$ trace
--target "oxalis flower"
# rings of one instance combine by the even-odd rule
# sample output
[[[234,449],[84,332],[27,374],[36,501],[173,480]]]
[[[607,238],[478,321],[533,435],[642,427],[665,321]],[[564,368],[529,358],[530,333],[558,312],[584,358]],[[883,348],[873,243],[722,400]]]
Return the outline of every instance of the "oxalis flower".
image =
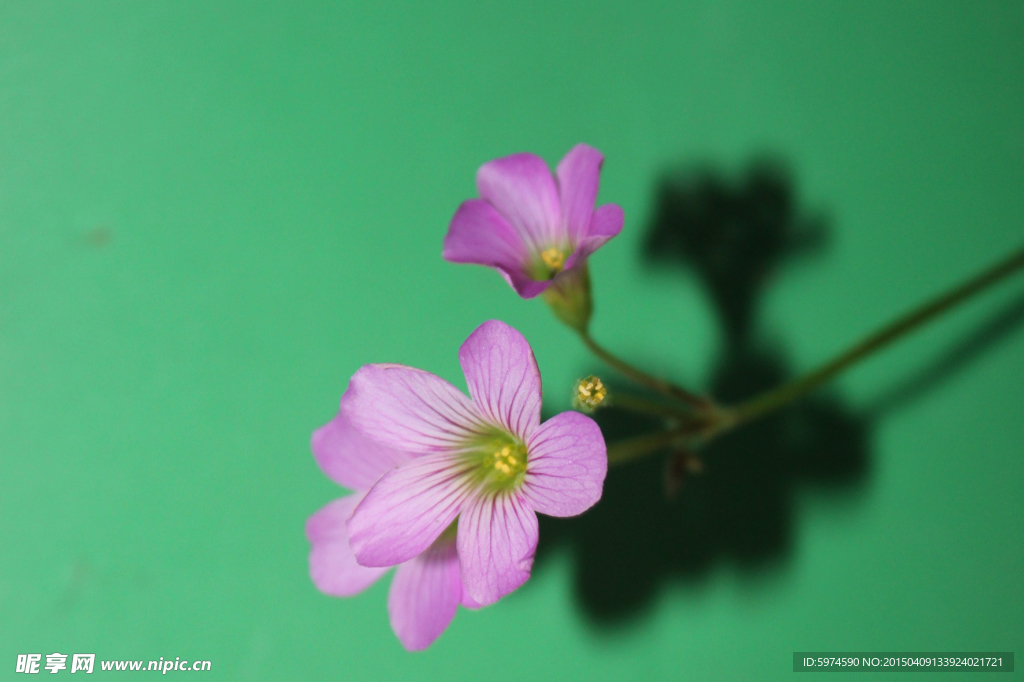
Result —
[[[317,459],[338,482],[358,490],[383,470],[367,492],[334,502],[310,519],[311,569],[316,585],[333,594],[354,593],[379,577],[386,567],[400,565],[389,599],[392,624],[407,648],[424,648],[448,625],[459,603],[473,607],[491,604],[521,585],[529,576],[538,539],[537,512],[558,516],[579,515],[599,500],[607,467],[604,438],[594,420],[575,412],[566,412],[540,423],[541,379],[531,348],[520,333],[498,320],[482,324],[461,347],[459,357],[472,399],[436,375],[401,365],[366,365],[352,377],[332,429],[353,439],[328,448],[314,436],[314,451],[328,449],[349,454]]]
[[[495,268],[523,298],[532,298],[542,293],[562,319],[576,328],[585,328],[590,312],[589,283],[586,270],[586,259],[603,244],[620,232],[624,221],[623,210],[616,204],[607,204],[594,209],[603,157],[599,151],[585,144],[578,144],[557,165],[554,178],[543,160],[534,154],[520,153],[490,161],[477,170],[476,183],[480,198],[463,202],[452,219],[443,246],[443,257],[450,262],[479,264]]]
[[[309,557],[310,575],[316,587],[325,593],[336,596],[352,596],[366,589],[387,571],[388,567],[365,567],[358,564],[350,544],[346,523],[373,484],[388,471],[411,460],[410,454],[378,444],[354,428],[342,409],[333,420],[313,433],[312,447],[316,460],[324,472],[336,482],[356,492],[332,502],[311,516],[306,525],[307,536],[312,546]],[[443,632],[454,616],[459,602],[473,609],[478,605],[463,593],[453,532],[441,536],[426,550],[398,567],[389,592],[388,609],[393,630],[407,650],[425,649]]]

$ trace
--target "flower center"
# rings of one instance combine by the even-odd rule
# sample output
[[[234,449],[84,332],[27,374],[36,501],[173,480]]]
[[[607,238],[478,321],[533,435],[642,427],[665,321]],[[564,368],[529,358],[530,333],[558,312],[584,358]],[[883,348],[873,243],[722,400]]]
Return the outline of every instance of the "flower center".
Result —
[[[565,253],[560,249],[556,247],[551,247],[541,252],[540,256],[542,261],[547,267],[550,272],[551,277],[561,272],[564,266],[566,258]]]
[[[526,456],[526,451],[524,446],[515,444],[505,444],[499,449],[495,450],[492,454],[492,460],[490,463],[496,473],[505,478],[511,478],[521,473],[525,472]]]
[[[496,492],[514,489],[520,486],[525,476],[527,465],[527,449],[524,443],[514,436],[506,432],[497,430],[484,436],[466,451],[466,459],[469,475],[479,483],[480,487]]]

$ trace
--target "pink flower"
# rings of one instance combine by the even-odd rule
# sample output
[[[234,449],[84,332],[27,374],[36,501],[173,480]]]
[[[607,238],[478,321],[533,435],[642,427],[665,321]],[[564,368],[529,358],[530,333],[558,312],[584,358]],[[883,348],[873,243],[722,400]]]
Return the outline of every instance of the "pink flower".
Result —
[[[559,162],[554,179],[542,158],[526,153],[515,154],[486,163],[477,172],[476,183],[481,198],[464,201],[455,213],[444,241],[442,257],[451,262],[480,264],[495,268],[523,298],[533,298],[574,270],[582,267],[588,256],[621,231],[624,219],[622,209],[612,203],[594,209],[603,157],[595,148],[579,143]]]
[[[312,450],[322,470],[336,482],[357,492],[332,502],[311,516],[306,525],[307,536],[312,546],[309,558],[311,578],[318,589],[333,596],[351,596],[366,589],[387,571],[387,567],[365,567],[358,564],[350,545],[346,523],[373,484],[388,471],[412,459],[412,455],[376,443],[357,431],[342,412],[312,435]],[[389,592],[388,609],[393,630],[408,650],[421,650],[430,645],[446,628],[454,616],[459,603],[472,607],[478,606],[463,594],[453,533],[435,540],[429,548],[398,567]]]
[[[347,523],[351,544],[358,562],[364,566],[389,566],[405,562],[424,551],[458,518],[457,546],[463,584],[472,600],[486,606],[518,587],[528,577],[537,541],[536,511],[556,516],[573,516],[583,512],[599,500],[607,467],[606,450],[601,430],[592,419],[576,412],[565,412],[541,424],[541,377],[530,346],[519,332],[500,321],[486,322],[473,332],[460,349],[459,357],[472,400],[436,375],[400,365],[366,365],[353,376],[341,407],[356,428],[383,445],[412,454],[414,458],[387,473],[375,483]]]
[[[360,492],[332,503],[310,518],[306,529],[313,547],[310,560],[313,582],[328,594],[349,595],[364,589],[391,566],[400,565],[388,599],[392,625],[406,648],[426,648],[448,625],[459,603],[472,607],[491,604],[528,579],[538,539],[537,512],[563,517],[580,514],[599,500],[607,468],[606,447],[596,422],[576,412],[566,412],[540,423],[541,385],[539,371],[530,346],[520,333],[498,320],[481,325],[462,346],[459,356],[472,399],[436,375],[401,365],[365,365],[352,378],[337,418],[314,434],[313,448],[322,469],[336,481]]]

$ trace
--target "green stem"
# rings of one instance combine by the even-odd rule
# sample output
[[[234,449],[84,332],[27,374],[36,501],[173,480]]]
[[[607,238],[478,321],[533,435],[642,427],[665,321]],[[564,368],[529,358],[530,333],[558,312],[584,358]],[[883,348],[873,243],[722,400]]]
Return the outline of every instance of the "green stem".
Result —
[[[962,303],[1024,267],[1024,248],[949,291],[913,310],[866,338],[832,360],[805,375],[727,411],[734,417],[730,426],[749,421],[781,407],[809,393],[851,366]]]
[[[829,362],[793,381],[732,408],[717,408],[703,412],[704,419],[684,426],[615,443],[608,447],[609,465],[630,461],[665,448],[675,443],[693,441],[704,442],[743,423],[760,417],[808,394],[844,370],[1018,271],[1024,268],[1024,247],[1010,256],[949,291],[909,312],[850,348]]]
[[[580,335],[583,341],[592,352],[608,365],[623,375],[636,383],[647,387],[668,397],[685,403],[700,411],[707,411],[711,405],[709,401],[669,382],[646,373],[630,365],[599,345],[587,331],[581,331]]]

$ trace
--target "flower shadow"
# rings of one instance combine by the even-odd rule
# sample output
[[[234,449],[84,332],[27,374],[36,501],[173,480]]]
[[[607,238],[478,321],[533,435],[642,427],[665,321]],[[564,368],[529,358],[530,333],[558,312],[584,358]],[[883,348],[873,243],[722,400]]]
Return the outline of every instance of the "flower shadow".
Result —
[[[1021,294],[969,335],[953,344],[920,373],[906,378],[860,411],[852,410],[836,391],[820,391],[780,411],[719,438],[698,453],[699,461],[677,452],[650,457],[609,471],[601,501],[580,518],[561,519],[542,516],[538,565],[542,568],[550,556],[567,547],[573,553],[574,589],[585,612],[597,625],[612,625],[643,614],[666,588],[679,583],[698,585],[726,565],[751,578],[783,562],[793,549],[795,494],[803,488],[821,488],[831,495],[857,493],[870,478],[870,424],[939,386],[995,344],[1024,326],[1024,298]],[[643,257],[650,263],[693,271],[712,301],[724,333],[709,392],[724,403],[735,403],[794,377],[784,352],[768,342],[758,328],[759,301],[775,272],[797,258],[817,254],[827,245],[825,219],[800,212],[793,177],[776,161],[755,161],[737,178],[728,179],[710,169],[668,175],[659,184]],[[653,431],[660,424],[623,411],[603,410],[596,415],[609,442]]]
[[[853,488],[864,481],[868,472],[869,425],[832,396],[807,401],[723,437],[699,452],[701,473],[690,473],[672,452],[654,456],[614,469],[606,480],[602,501],[581,517],[572,519],[541,518],[540,564],[560,546],[568,545],[574,553],[574,588],[579,602],[591,620],[608,625],[639,614],[657,598],[661,590],[680,580],[697,584],[722,566],[731,565],[749,578],[784,561],[793,543],[793,491],[806,483],[835,490]],[[787,376],[778,358],[766,353],[739,359],[724,370],[720,386],[732,389],[776,384],[772,379]],[[635,416],[610,409],[600,421],[609,442],[653,430],[655,423],[641,429]]]
[[[833,394],[817,395],[719,438],[698,453],[699,460],[681,453],[665,453],[611,470],[600,503],[579,519],[543,519],[539,562],[566,544],[574,551],[575,589],[583,608],[596,622],[611,623],[639,614],[656,599],[661,589],[679,580],[698,581],[723,565],[733,565],[746,574],[759,572],[784,559],[792,545],[794,489],[806,484],[849,489],[863,484],[869,471],[869,423]],[[797,257],[821,251],[827,239],[824,219],[805,216],[799,213],[792,181],[780,163],[759,161],[752,163],[739,180],[727,180],[710,170],[667,176],[659,186],[654,217],[647,236],[645,258],[652,264],[687,269],[695,273],[712,301],[723,331],[723,340],[708,392],[727,405],[748,398],[793,377],[783,352],[767,343],[756,328],[760,296],[779,268]],[[657,429],[659,424],[611,408],[596,414],[609,442]]]
[[[733,567],[741,576],[753,578],[785,562],[793,547],[795,494],[802,489],[824,489],[834,500],[838,493],[855,493],[868,485],[872,423],[928,392],[1024,324],[1024,299],[1022,295],[925,367],[861,410],[854,410],[834,391],[824,390],[715,440],[693,457],[687,453],[662,453],[610,470],[601,501],[579,519],[541,518],[541,541],[537,558],[538,567],[566,547],[573,553],[575,595],[587,616],[597,625],[612,625],[643,614],[667,587],[681,583],[699,585],[722,567]],[[826,220],[800,211],[794,182],[782,163],[762,159],[751,163],[739,178],[725,178],[711,169],[667,175],[659,184],[643,257],[651,264],[694,272],[712,301],[723,331],[721,348],[707,391],[721,402],[732,405],[794,377],[784,352],[767,341],[757,326],[760,298],[775,273],[797,258],[818,254],[827,244]],[[658,422],[609,408],[596,414],[609,443],[658,429]]]

